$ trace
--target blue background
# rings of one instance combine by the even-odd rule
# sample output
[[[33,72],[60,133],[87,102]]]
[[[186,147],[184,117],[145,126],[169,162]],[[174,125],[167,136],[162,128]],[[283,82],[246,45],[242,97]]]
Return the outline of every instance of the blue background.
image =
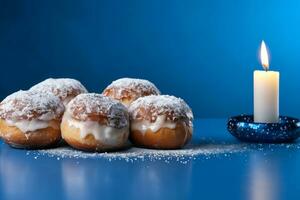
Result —
[[[0,4],[0,64],[1,68],[0,89],[1,98],[19,89],[27,89],[32,85],[49,77],[72,77],[80,80],[90,91],[99,92],[114,79],[127,76],[145,78],[154,82],[163,92],[183,97],[193,109],[196,117],[225,117],[235,114],[252,113],[252,74],[254,69],[260,69],[257,53],[261,40],[265,40],[271,51],[271,69],[281,71],[281,114],[300,116],[300,105],[299,96],[300,86],[298,75],[300,64],[299,56],[300,42],[300,1],[264,0],[242,1],[226,0],[186,0],[159,0],[143,1],[139,0],[87,1],[72,0],[32,1],[2,0]]]

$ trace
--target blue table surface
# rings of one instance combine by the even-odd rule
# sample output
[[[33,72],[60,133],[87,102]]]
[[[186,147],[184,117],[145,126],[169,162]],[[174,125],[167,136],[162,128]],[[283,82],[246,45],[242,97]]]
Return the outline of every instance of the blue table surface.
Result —
[[[300,144],[296,142],[292,144],[266,145],[255,145],[249,150],[227,153],[216,154],[215,156],[199,155],[184,164],[175,160],[166,163],[163,159],[153,161],[149,160],[130,162],[123,160],[115,160],[84,158],[70,158],[58,159],[54,157],[40,156],[37,160],[33,154],[28,154],[26,150],[13,149],[0,141],[0,199],[120,199],[230,199],[253,199],[257,200],[296,199],[300,199],[300,172]],[[195,129],[192,143],[204,149],[210,141],[223,146],[240,143],[226,131],[226,119],[197,119],[194,124]]]

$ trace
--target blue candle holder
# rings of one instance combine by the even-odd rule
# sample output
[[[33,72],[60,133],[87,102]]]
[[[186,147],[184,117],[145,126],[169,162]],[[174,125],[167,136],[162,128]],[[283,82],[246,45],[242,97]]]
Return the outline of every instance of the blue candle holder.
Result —
[[[300,123],[298,119],[290,117],[282,116],[279,117],[279,123],[256,123],[253,119],[253,115],[240,115],[229,118],[227,125],[227,129],[233,136],[242,141],[248,142],[267,143],[282,143],[291,142],[296,139],[300,136]]]

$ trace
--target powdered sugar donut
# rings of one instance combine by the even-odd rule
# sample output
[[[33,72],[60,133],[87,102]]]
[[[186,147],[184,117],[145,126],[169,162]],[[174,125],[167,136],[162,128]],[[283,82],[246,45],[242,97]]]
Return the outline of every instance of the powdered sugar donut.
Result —
[[[61,126],[62,136],[66,142],[75,148],[90,151],[106,151],[121,148],[125,145],[128,139],[129,131],[129,115],[126,107],[119,102],[103,95],[92,93],[87,93],[85,94],[81,94],[76,97],[67,105],[65,114],[64,114]]]
[[[107,96],[111,97],[122,102],[123,104],[127,106],[132,102],[138,98],[141,97],[151,95],[158,95],[161,93],[160,92],[154,84],[147,80],[142,79],[126,78],[122,78],[112,82],[103,92],[104,95]]]
[[[69,103],[69,101],[79,94],[83,93],[87,93],[87,91],[85,87],[78,81],[74,79],[66,78],[56,78],[58,79],[49,78],[37,84],[30,88],[31,91],[48,92],[52,92],[55,96],[59,97],[65,106]]]
[[[130,140],[136,145],[150,148],[163,149],[174,149],[182,147],[191,139],[193,128],[192,119],[193,121],[193,115],[191,110],[187,104],[182,99],[167,95],[152,95],[150,96],[142,97],[133,102],[129,107],[129,111],[131,120],[131,129]]]
[[[42,93],[34,91],[18,91],[5,98],[0,104],[0,133],[2,138],[9,144],[14,147],[23,148],[40,148],[55,144],[61,139],[59,127],[62,115],[64,111],[64,107],[59,98],[50,93]]]

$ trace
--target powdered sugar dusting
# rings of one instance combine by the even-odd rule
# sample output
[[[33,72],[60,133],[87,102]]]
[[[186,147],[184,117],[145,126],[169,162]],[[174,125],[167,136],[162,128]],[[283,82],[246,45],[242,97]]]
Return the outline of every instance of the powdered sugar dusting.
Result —
[[[77,80],[68,78],[59,78],[55,79],[53,78],[49,78],[37,84],[30,88],[33,92],[33,90],[43,92],[51,92],[62,100],[64,100],[70,95],[75,96],[82,93],[87,93],[87,89]]]
[[[120,128],[127,127],[129,123],[128,109],[124,105],[117,101],[109,97],[103,96],[102,94],[90,93],[81,94],[74,98],[67,106],[67,110],[70,115],[76,119],[81,120],[86,120],[91,115],[97,115],[106,116],[108,121],[108,125],[115,128]]]
[[[153,162],[157,161],[169,163],[172,161],[178,162],[182,164],[186,164],[191,161],[198,159],[203,159],[205,160],[218,157],[227,157],[229,158],[234,155],[243,153],[244,157],[253,152],[261,152],[263,155],[274,154],[275,151],[288,150],[288,151],[300,149],[299,143],[285,144],[269,144],[247,143],[235,143],[221,142],[205,138],[197,144],[188,145],[187,148],[175,150],[160,150],[146,149],[133,147],[124,151],[101,153],[92,153],[75,150],[67,146],[63,146],[53,149],[33,151],[27,151],[26,155],[33,156],[35,160],[45,156],[53,158],[57,160],[68,159],[91,159],[104,159],[110,161],[110,162],[119,160],[128,162],[149,161]]]
[[[122,78],[112,82],[106,89],[113,89],[116,91],[115,96],[115,97],[122,98],[124,90],[125,91],[130,91],[132,92],[131,95],[135,95],[136,97],[137,98],[143,96],[145,95],[143,94],[149,94],[158,95],[161,93],[160,92],[154,84],[149,81],[144,79],[126,78]]]
[[[50,93],[42,93],[34,91],[24,91],[20,90],[20,91],[14,93],[6,97],[0,104],[0,118],[4,119],[17,120],[24,119],[26,120],[37,119],[46,121],[58,118],[60,118],[64,111],[64,107],[60,101],[57,97]]]
[[[69,147],[61,147],[53,149],[43,150],[39,150],[36,152],[28,152],[28,154],[32,153],[36,156],[45,156],[54,157],[58,159],[70,158],[79,159],[106,159],[110,161],[117,160],[123,160],[129,162],[149,160],[152,161],[156,161],[161,160],[167,162],[174,160],[178,161],[184,164],[189,161],[196,159],[198,157],[203,156],[209,158],[210,156],[223,155],[227,156],[234,153],[242,152],[245,150],[243,144],[207,144],[203,145],[192,145],[184,149],[172,150],[160,150],[148,149],[133,147],[127,150],[115,152],[97,153],[92,153],[75,150]]]
[[[151,96],[142,97],[138,99],[131,104],[129,108],[129,112],[130,112],[132,118],[135,119],[139,118],[139,113],[140,109],[146,110],[147,113],[151,113],[151,116],[156,118],[159,115],[163,115],[167,113],[169,113],[173,119],[172,120],[183,118],[188,118],[190,122],[193,118],[193,114],[190,108],[185,102],[185,101],[180,98],[168,95],[149,95]]]

